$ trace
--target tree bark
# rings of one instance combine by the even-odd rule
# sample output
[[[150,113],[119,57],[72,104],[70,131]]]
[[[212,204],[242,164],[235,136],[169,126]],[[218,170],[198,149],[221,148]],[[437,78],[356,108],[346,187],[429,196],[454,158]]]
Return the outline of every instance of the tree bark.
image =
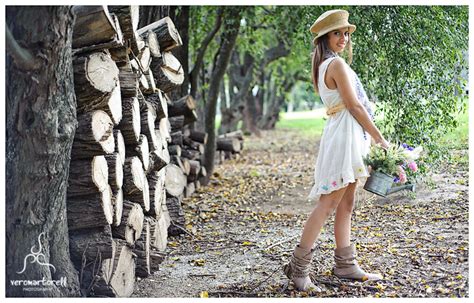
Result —
[[[120,130],[114,128],[113,133],[115,145],[115,148],[114,152],[117,153],[118,153],[120,159],[123,165],[125,163],[126,153],[125,143],[122,135]]]
[[[163,95],[163,94],[159,89],[157,92],[151,95],[146,96],[146,100],[154,106],[156,116],[155,121],[156,122],[163,118],[167,117],[168,110],[168,106],[166,100]]]
[[[167,16],[171,16],[172,17],[170,6],[141,6],[140,13],[139,24],[138,28],[142,28]]]
[[[126,145],[137,145],[138,141],[141,130],[140,109],[139,102],[137,98],[133,97],[134,98],[125,98],[122,100],[123,112],[122,120],[118,126],[122,134],[124,141]]]
[[[74,6],[73,8],[76,18],[74,25],[72,48],[76,48],[89,47],[95,45],[104,45],[104,49],[114,45],[118,45],[122,42],[118,35],[117,30],[106,6]]]
[[[105,159],[107,160],[108,172],[108,182],[111,187],[113,192],[115,193],[120,189],[122,188],[123,182],[123,163],[118,153],[116,153],[109,155],[105,155]]]
[[[67,203],[67,215],[69,230],[75,230],[79,229],[99,227],[112,224],[113,220],[112,193],[111,187],[107,185],[106,189],[99,193],[92,193],[86,196],[68,198]]]
[[[207,144],[205,146],[205,150],[203,163],[208,172],[208,176],[211,176],[214,169],[214,159],[216,148],[216,140],[215,121],[217,100],[220,84],[227,68],[233,50],[239,33],[241,17],[243,8],[239,7],[228,7],[226,10],[226,15],[227,21],[224,27],[224,31],[222,35],[222,43],[218,51],[218,57],[211,78],[207,100],[207,104],[205,120],[206,131],[209,135]],[[209,177],[204,177],[203,181],[206,185],[209,181]]]
[[[136,256],[136,268],[135,272],[137,277],[145,278],[150,275],[150,237],[151,239],[150,230],[150,225],[151,217],[145,217],[143,225],[143,228],[141,236],[135,243],[134,247],[133,252]]]
[[[110,11],[117,15],[118,19],[123,35],[124,40],[129,41],[131,49],[135,54],[139,54],[139,48],[137,44],[138,41],[137,32],[139,20],[139,6],[109,6]]]
[[[207,144],[208,140],[208,134],[204,132],[201,132],[193,130],[190,132],[190,136],[189,136],[191,139],[200,143]]]
[[[70,162],[69,171],[70,169],[68,184],[67,196],[70,198],[90,195],[92,193],[98,193],[104,191],[108,184],[109,169],[108,164],[104,155],[95,156],[91,159],[79,160],[74,160]]]
[[[183,195],[181,194],[177,196],[167,195],[166,199],[166,203],[169,214],[171,220],[171,224],[168,228],[168,235],[175,236],[179,235],[184,233],[183,229],[185,224],[185,220],[184,213],[182,206]]]
[[[236,138],[218,138],[217,141],[217,150],[229,151],[233,153],[240,152],[240,141]]]
[[[112,258],[113,251],[112,238],[112,233],[110,225],[106,225],[102,227],[73,231],[68,234],[71,240],[70,250],[71,248],[71,258],[75,264],[76,269],[80,270],[83,262],[92,262],[100,255],[101,260]]]
[[[79,285],[78,274],[69,258],[69,245],[66,209],[66,194],[71,148],[77,123],[74,91],[72,57],[72,30],[74,17],[69,6],[6,6],[6,25],[15,40],[23,41],[20,52],[34,54],[31,58],[35,58],[40,53],[43,59],[35,59],[22,67],[12,59],[17,55],[9,52],[6,57],[6,170],[5,198],[6,236],[5,244],[6,268],[6,297],[67,296],[75,296],[79,294]],[[67,287],[52,286],[40,291],[26,291],[22,286],[12,286],[9,280],[60,280],[63,276],[67,279]],[[30,252],[31,247],[37,245],[40,235],[45,262],[52,264],[55,268],[28,263],[24,272],[21,273],[25,258]],[[27,73],[21,69],[32,67]]]

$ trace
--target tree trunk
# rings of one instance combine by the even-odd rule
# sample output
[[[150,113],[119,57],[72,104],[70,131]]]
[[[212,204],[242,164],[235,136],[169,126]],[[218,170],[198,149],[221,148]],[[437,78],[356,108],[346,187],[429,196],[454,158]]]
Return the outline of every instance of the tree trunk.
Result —
[[[113,133],[115,145],[115,153],[118,153],[120,159],[123,165],[124,162],[125,164],[126,152],[125,143],[122,135],[120,130],[114,128]]]
[[[214,38],[216,34],[219,30],[222,24],[222,19],[224,12],[224,8],[219,7],[216,12],[216,20],[213,29],[210,31],[202,42],[195,59],[193,70],[190,73],[189,79],[190,83],[190,94],[196,99],[198,99],[197,92],[198,92],[199,72],[200,72],[204,62],[204,58],[207,48],[210,43]]]
[[[119,80],[122,98],[132,98],[137,96],[138,84],[137,76],[133,71],[131,66],[130,63],[129,63],[122,66],[119,66]]]
[[[111,155],[105,155],[105,159],[107,160],[108,172],[108,182],[111,187],[113,192],[116,193],[121,187],[122,189],[123,181],[123,163],[118,153],[115,153]]]
[[[106,225],[99,228],[95,228],[73,231],[68,234],[71,240],[70,248],[71,252],[71,258],[75,264],[76,268],[80,270],[85,258],[85,262],[92,262],[100,255],[101,260],[112,258],[113,253],[112,234],[110,225]]]
[[[74,18],[70,8],[65,6],[6,6],[6,21],[7,31],[16,39],[23,42],[21,47],[12,40],[7,40],[6,75],[6,193],[5,201],[6,229],[5,251],[6,259],[6,296],[30,297],[43,296],[75,296],[79,294],[79,285],[78,274],[69,258],[69,245],[66,210],[66,193],[71,149],[76,126],[76,105],[74,91],[72,57],[71,51],[73,22]],[[22,286],[11,285],[10,280],[59,280],[65,277],[68,287],[52,285],[35,291],[28,291]],[[26,269],[22,271],[25,259],[33,246],[38,246],[40,240],[41,253],[46,257],[42,260],[54,266],[42,266],[37,263],[26,263]],[[42,60],[35,55],[42,54]]]
[[[217,100],[220,84],[227,68],[233,50],[239,33],[241,14],[244,8],[238,7],[228,7],[226,10],[226,15],[227,21],[224,26],[224,31],[222,35],[222,43],[218,51],[218,57],[212,74],[208,93],[205,123],[206,131],[209,135],[207,144],[205,146],[204,160],[203,163],[208,173],[208,176],[211,176],[214,169],[214,159],[216,148],[216,142],[215,121]],[[203,181],[206,185],[209,181],[209,178],[205,177]]]
[[[171,117],[183,115],[191,115],[193,110],[196,109],[196,102],[192,96],[190,95],[186,95],[178,100],[171,103],[168,107],[168,116]]]
[[[154,76],[156,81],[156,85],[159,89],[165,93],[171,92],[182,85],[184,78],[184,72],[181,64],[175,56],[170,52],[163,52],[161,58],[155,58],[151,63],[150,69]]]

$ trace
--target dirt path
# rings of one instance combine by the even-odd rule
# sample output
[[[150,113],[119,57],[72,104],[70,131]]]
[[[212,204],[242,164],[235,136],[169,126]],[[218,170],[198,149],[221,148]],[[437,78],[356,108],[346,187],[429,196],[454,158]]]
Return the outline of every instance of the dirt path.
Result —
[[[297,242],[304,222],[313,205],[305,199],[311,184],[317,142],[298,137],[297,133],[289,131],[264,132],[262,139],[246,138],[245,151],[240,159],[229,161],[219,165],[211,184],[184,202],[188,234],[169,239],[168,256],[157,273],[136,283],[134,297],[198,297],[206,294],[210,297],[300,297],[308,294],[295,291],[281,271],[281,267],[288,258]],[[333,262],[333,216],[327,223],[318,241],[313,267],[317,282],[323,289],[320,297],[452,297],[468,297],[468,168],[467,151],[452,151],[459,154],[459,161],[448,166],[427,185],[418,187],[416,199],[403,194],[395,194],[385,198],[378,198],[362,190],[358,190],[358,202],[353,218],[352,237],[357,244],[361,267],[384,274],[384,281],[363,283],[337,280],[331,273]]]

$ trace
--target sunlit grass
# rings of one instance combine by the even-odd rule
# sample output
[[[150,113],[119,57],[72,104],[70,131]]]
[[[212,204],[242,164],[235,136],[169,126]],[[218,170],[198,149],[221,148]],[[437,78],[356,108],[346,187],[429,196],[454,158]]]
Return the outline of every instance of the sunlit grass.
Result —
[[[306,137],[317,137],[321,136],[324,127],[326,122],[325,117],[325,109],[316,109],[318,110],[300,112],[280,113],[280,121],[277,121],[276,128],[282,130],[298,130],[300,134]]]
[[[447,144],[454,147],[463,147],[461,146],[467,147],[468,143],[469,133],[469,121],[468,112],[466,109],[466,112],[461,114],[457,117],[458,127],[451,131],[445,134],[441,140],[442,144]]]

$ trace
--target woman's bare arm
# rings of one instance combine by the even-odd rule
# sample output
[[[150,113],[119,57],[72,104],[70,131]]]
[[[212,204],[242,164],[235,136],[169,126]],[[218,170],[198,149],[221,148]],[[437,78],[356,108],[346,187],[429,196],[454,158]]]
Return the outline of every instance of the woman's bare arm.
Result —
[[[389,144],[384,138],[379,130],[372,121],[367,111],[358,101],[349,77],[349,73],[342,58],[338,58],[332,61],[328,68],[328,76],[334,79],[338,90],[346,107],[353,116],[359,123],[370,135],[374,139],[377,144],[381,144],[383,147],[387,148]]]

